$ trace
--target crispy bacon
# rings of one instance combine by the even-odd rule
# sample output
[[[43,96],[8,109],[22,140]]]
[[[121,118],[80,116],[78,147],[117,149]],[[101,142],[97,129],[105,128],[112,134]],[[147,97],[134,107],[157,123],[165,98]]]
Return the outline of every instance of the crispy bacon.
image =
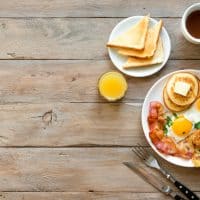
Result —
[[[156,145],[157,149],[161,151],[161,152],[166,154],[169,155],[176,155],[178,152],[176,145],[172,138],[164,136]]]
[[[148,120],[150,121],[154,121],[158,119],[158,117],[163,115],[163,111],[164,111],[163,105],[159,102],[158,101],[154,101],[150,103],[149,113]]]
[[[165,121],[164,116],[163,118],[164,113],[164,109],[163,106],[160,102],[154,101],[150,103],[149,113],[148,120],[150,131],[156,129],[163,129]]]
[[[150,131],[149,133],[151,140],[156,147],[157,149],[163,153],[170,155],[174,155],[178,153],[178,148],[177,150],[176,145],[172,138],[165,136],[163,131],[165,122],[164,115],[164,109],[163,105],[159,102],[158,101],[154,101],[150,103],[148,122]]]

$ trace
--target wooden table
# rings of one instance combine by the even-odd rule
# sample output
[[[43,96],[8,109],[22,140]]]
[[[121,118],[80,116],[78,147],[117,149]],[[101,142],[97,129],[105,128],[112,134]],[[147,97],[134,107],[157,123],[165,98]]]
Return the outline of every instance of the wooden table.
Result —
[[[187,42],[183,37],[180,31],[180,18],[185,8],[197,0],[174,0],[168,1],[146,0],[103,0],[99,1],[95,0],[0,0],[0,134],[0,199],[9,200],[52,200],[56,199],[83,200],[151,200],[166,199],[166,197],[159,193],[151,186],[124,166],[121,162],[129,160],[140,162],[131,152],[131,147],[138,143],[147,146],[140,124],[141,105],[147,91],[155,81],[164,75],[175,70],[189,68],[200,69],[200,46],[195,46]],[[162,18],[171,38],[172,48],[170,59],[164,69],[155,75],[147,78],[135,78],[127,77],[129,88],[126,97],[120,103],[108,103],[98,96],[97,85],[98,77],[104,72],[115,69],[109,58],[105,45],[112,29],[122,18],[134,15],[144,15],[148,13],[154,18]],[[200,169],[188,169],[175,166],[160,160],[176,177],[195,191],[200,191]]]

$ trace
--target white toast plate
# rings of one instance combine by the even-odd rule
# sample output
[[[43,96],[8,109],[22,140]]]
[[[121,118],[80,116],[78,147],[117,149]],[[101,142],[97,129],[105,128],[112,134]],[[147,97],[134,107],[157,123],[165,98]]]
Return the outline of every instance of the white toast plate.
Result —
[[[109,55],[111,60],[117,69],[124,73],[124,74],[135,77],[144,77],[149,76],[159,71],[166,63],[169,57],[171,49],[171,44],[169,36],[165,28],[163,26],[160,35],[163,43],[164,55],[164,60],[162,63],[150,66],[128,69],[123,69],[122,65],[126,62],[127,58],[128,57],[118,54],[116,49],[112,48],[108,48]],[[138,22],[144,16],[134,16],[125,19],[118,23],[112,31],[110,35],[109,40],[110,41],[112,40]],[[155,25],[158,21],[154,19],[150,18],[149,26],[151,27],[151,26]]]

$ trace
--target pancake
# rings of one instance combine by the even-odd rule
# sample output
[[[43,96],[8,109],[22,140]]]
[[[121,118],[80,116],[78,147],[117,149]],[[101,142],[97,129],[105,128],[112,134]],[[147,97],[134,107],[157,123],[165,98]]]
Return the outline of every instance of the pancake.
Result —
[[[166,85],[166,91],[168,95],[168,96],[173,103],[180,106],[186,106],[194,102],[196,99],[199,93],[199,80],[193,74],[184,72],[180,72],[173,75],[171,77],[168,81]],[[185,83],[190,84],[190,89],[187,95],[188,96],[183,96],[174,92],[175,83],[178,81],[180,81]]]
[[[119,48],[118,51],[118,53],[123,55],[136,57],[143,58],[148,58],[153,56],[157,47],[157,45],[161,28],[162,26],[162,20],[160,20],[157,24],[150,28],[149,29],[147,33],[147,38],[146,38],[144,50],[135,50],[123,48]]]
[[[107,43],[107,47],[120,47],[134,49],[140,50],[144,49],[146,36],[147,34],[148,27],[149,21],[149,16],[144,16],[140,21],[135,24],[129,29],[120,35],[118,36],[113,40]]]
[[[160,37],[158,43],[157,48],[153,57],[149,58],[140,58],[130,57],[128,58],[126,63],[123,66],[124,69],[140,67],[146,66],[150,66],[155,64],[162,63],[164,59],[164,55],[163,50],[162,41]]]
[[[190,105],[184,106],[180,106],[173,103],[170,99],[167,93],[166,88],[166,86],[163,91],[163,100],[165,105],[170,111],[175,112],[179,112],[187,109]]]

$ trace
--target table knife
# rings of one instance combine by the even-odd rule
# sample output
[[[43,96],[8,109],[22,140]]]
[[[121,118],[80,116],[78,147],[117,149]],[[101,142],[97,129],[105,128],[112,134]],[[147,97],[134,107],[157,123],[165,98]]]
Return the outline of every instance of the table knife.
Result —
[[[158,190],[166,195],[168,195],[175,199],[176,200],[186,200],[183,197],[173,191],[170,186],[169,186],[164,183],[159,179],[151,173],[150,173],[145,170],[141,166],[137,165],[132,164],[134,163],[128,162],[123,162],[123,164],[133,171],[135,172],[143,178],[143,179],[149,183]]]

